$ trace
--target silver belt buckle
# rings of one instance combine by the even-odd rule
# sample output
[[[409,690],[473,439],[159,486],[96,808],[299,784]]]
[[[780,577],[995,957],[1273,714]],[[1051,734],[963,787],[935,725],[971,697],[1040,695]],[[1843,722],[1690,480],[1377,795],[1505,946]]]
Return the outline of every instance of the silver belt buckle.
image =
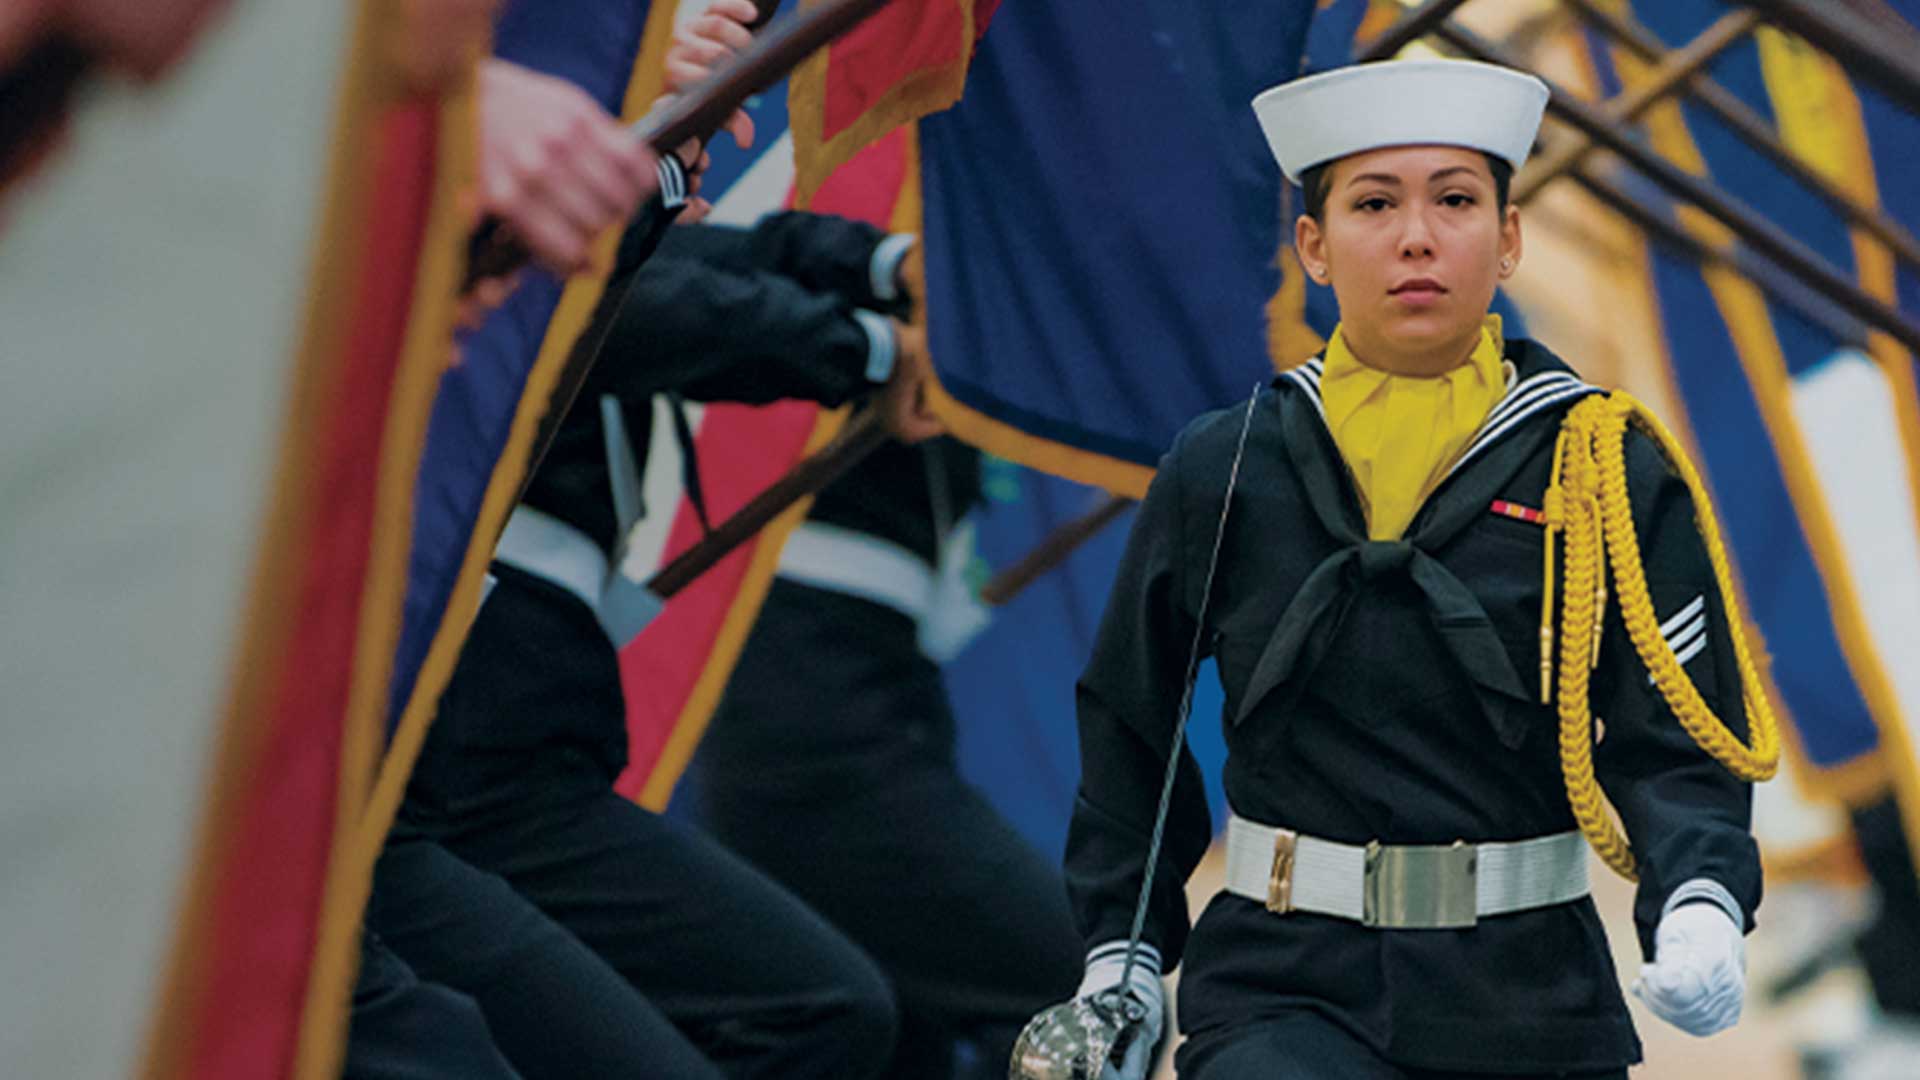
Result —
[[[1368,843],[1365,856],[1362,923],[1369,927],[1411,929],[1473,928],[1477,921],[1477,849],[1461,840],[1449,845],[1384,846],[1376,841]]]

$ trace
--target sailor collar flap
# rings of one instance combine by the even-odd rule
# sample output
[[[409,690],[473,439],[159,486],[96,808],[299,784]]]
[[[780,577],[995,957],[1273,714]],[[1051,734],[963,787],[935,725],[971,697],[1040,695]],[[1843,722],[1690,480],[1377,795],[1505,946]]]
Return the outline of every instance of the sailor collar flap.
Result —
[[[1423,595],[1434,630],[1461,670],[1469,676],[1502,743],[1516,749],[1527,734],[1525,710],[1533,703],[1483,607],[1467,586],[1431,554],[1484,514],[1487,504],[1558,429],[1554,422],[1574,401],[1601,390],[1582,381],[1543,346],[1519,338],[1508,343],[1507,358],[1517,366],[1514,382],[1400,541],[1369,541],[1356,499],[1346,495],[1347,474],[1327,426],[1319,392],[1319,359],[1283,373],[1276,382],[1283,441],[1315,516],[1339,544],[1307,577],[1282,614],[1255,667],[1234,719],[1240,724],[1276,689],[1303,682],[1343,619],[1358,585],[1395,576],[1405,577]]]

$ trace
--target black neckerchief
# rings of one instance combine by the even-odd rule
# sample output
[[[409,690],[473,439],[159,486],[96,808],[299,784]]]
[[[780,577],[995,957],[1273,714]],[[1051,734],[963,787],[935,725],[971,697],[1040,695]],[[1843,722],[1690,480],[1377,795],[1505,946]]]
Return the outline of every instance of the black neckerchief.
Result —
[[[1359,584],[1404,576],[1424,596],[1432,625],[1452,657],[1475,684],[1482,705],[1503,744],[1517,749],[1528,729],[1524,709],[1534,703],[1477,597],[1432,554],[1484,513],[1487,505],[1558,430],[1558,420],[1572,403],[1601,389],[1582,382],[1546,348],[1523,338],[1507,342],[1506,358],[1516,366],[1516,380],[1439,486],[1428,497],[1401,540],[1370,541],[1351,476],[1325,422],[1314,360],[1275,380],[1283,440],[1314,514],[1342,546],[1311,572],[1282,615],[1253,672],[1234,722],[1242,722],[1270,693],[1285,686],[1298,693],[1344,621]]]

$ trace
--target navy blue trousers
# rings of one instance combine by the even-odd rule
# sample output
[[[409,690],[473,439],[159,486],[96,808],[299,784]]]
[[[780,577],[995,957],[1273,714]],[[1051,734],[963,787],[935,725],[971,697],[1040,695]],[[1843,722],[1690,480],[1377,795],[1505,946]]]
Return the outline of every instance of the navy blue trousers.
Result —
[[[1878,1006],[1886,1013],[1907,1017],[1920,1017],[1920,966],[1912,962],[1920,952],[1920,878],[1915,877],[1914,864],[1898,805],[1890,796],[1851,814],[1865,863],[1879,899],[1874,920],[1862,934],[1857,947]]]
[[[518,1080],[518,1076],[494,1045],[480,1008],[471,997],[421,979],[374,934],[363,932],[358,979],[352,1001],[352,1026],[343,1076],[347,1080]]]
[[[421,979],[457,990],[477,1003],[494,1043],[526,1080],[607,1076],[700,1080],[864,1080],[882,1069],[894,1041],[895,1012],[886,981],[865,955],[793,896],[705,836],[636,806],[611,788],[625,760],[624,712],[614,652],[586,606],[543,582],[506,571],[483,605],[414,773],[399,819],[377,866],[366,922]]]
[[[1238,1080],[1255,1077],[1269,1080],[1493,1080],[1483,1072],[1463,1073],[1403,1068],[1390,1063],[1356,1037],[1321,1014],[1302,1009],[1227,1030],[1198,1033],[1181,1045],[1175,1057],[1177,1073],[1184,1080]],[[1517,1074],[1500,1080],[1626,1080],[1626,1070],[1563,1074]]]
[[[902,1032],[886,1075],[894,1080],[996,1080],[1006,1076],[1013,1042],[1032,1015],[1072,996],[1080,978],[1082,949],[1058,866],[1029,845],[961,775],[956,759],[956,726],[939,669],[918,650],[913,623],[896,611],[850,596],[778,579],[773,586],[695,761],[701,820],[728,846],[806,900],[876,961],[894,986]]]

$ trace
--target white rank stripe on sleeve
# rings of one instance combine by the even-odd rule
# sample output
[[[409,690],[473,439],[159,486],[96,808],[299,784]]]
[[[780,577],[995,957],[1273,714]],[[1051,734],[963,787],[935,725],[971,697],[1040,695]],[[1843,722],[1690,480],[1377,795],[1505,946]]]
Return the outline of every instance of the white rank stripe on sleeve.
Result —
[[[1703,594],[1696,597],[1661,624],[1661,633],[1680,664],[1684,665],[1702,652],[1707,646],[1707,613]],[[1649,684],[1654,678],[1649,674]]]

